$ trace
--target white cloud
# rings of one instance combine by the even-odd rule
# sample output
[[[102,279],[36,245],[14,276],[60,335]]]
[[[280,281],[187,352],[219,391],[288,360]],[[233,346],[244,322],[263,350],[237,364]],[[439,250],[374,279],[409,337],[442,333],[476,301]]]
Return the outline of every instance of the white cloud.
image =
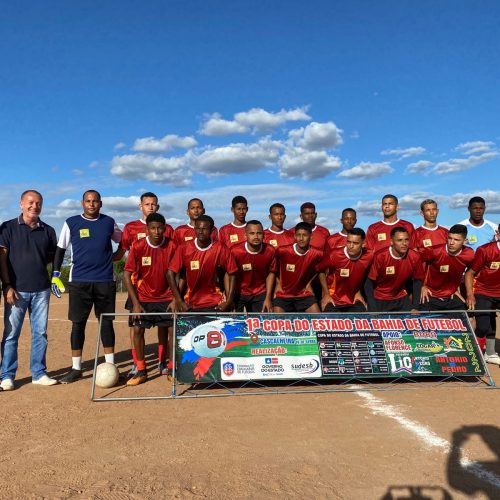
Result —
[[[426,149],[422,147],[410,147],[408,148],[401,148],[391,149],[385,150],[380,153],[383,155],[388,155],[399,156],[400,159],[408,158],[409,157],[423,155],[426,151]]]
[[[84,175],[84,171],[80,169],[73,169],[72,172],[73,175],[78,176],[82,176]]]
[[[426,173],[430,169],[428,168],[435,164],[434,163],[426,160],[422,160],[417,162],[412,163],[407,166],[406,171],[410,173]]]
[[[173,134],[167,134],[163,138],[157,139],[153,137],[148,137],[136,139],[132,148],[135,151],[150,153],[164,153],[177,148],[189,149],[197,145],[197,141],[191,136],[183,137]]]
[[[382,175],[393,172],[394,170],[388,162],[377,163],[367,162],[362,162],[357,165],[349,169],[341,171],[338,175],[338,177],[351,178],[358,178],[369,179],[382,176]]]
[[[97,168],[98,166],[98,162],[96,161],[92,161],[88,166],[88,168],[93,169]]]
[[[457,193],[453,195],[449,198],[449,207],[453,209],[462,208],[467,208],[469,199],[475,196],[480,196],[484,198],[486,202],[486,212],[494,214],[500,214],[500,191],[486,190],[484,191],[480,191],[468,193]]]
[[[341,165],[340,159],[336,157],[328,155],[326,151],[310,151],[300,148],[289,148],[285,154],[279,159],[280,175],[283,178],[301,178],[305,180],[309,180],[322,178],[339,169]]]
[[[300,146],[310,150],[317,150],[334,148],[342,144],[343,142],[341,135],[342,131],[332,122],[321,123],[313,122],[299,129],[291,130],[288,135],[292,142],[296,142]]]
[[[438,174],[445,174],[461,172],[477,166],[481,164],[492,160],[498,157],[500,153],[494,151],[485,153],[477,156],[472,155],[466,158],[460,158],[450,159],[446,161],[437,163],[432,169],[432,171]]]
[[[123,149],[127,147],[126,143],[122,142],[118,142],[120,143],[115,144],[114,149],[118,151],[119,150]]]
[[[351,139],[359,139],[360,137],[360,135],[358,131],[353,131],[350,136]]]
[[[233,120],[224,120],[219,113],[215,113],[206,117],[202,123],[199,132],[200,134],[208,136],[219,136],[232,134],[253,133],[267,133],[274,130],[284,123],[291,121],[307,121],[312,118],[307,114],[308,107],[302,107],[289,110],[282,109],[278,112],[269,112],[261,108],[253,108],[247,111],[236,113]]]
[[[490,152],[495,145],[495,143],[490,141],[471,141],[460,144],[454,149],[464,155],[470,155],[480,153]]]

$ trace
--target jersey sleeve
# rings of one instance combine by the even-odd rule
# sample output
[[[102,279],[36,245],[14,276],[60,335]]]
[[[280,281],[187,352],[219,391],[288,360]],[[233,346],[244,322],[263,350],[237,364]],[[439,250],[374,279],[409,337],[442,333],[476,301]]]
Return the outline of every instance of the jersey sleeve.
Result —
[[[484,250],[485,249],[481,246],[477,248],[473,261],[470,267],[476,274],[479,273],[486,263],[486,256]]]
[[[137,265],[136,256],[136,252],[134,248],[134,246],[132,246],[127,257],[124,269],[127,271],[133,273],[131,274],[136,274],[139,270]]]
[[[221,245],[221,267],[223,267],[228,274],[236,274],[238,271],[238,267],[236,261],[232,252],[228,247]]]
[[[373,260],[368,274],[368,278],[371,280],[376,281],[379,271],[379,260],[375,256]]]
[[[122,234],[123,234],[121,230],[116,223],[115,221],[114,223],[114,229],[111,238],[115,243],[120,243],[120,242],[122,238]]]
[[[58,247],[65,250],[68,248],[71,243],[71,234],[70,229],[67,223],[68,222],[65,222],[61,230],[57,244]]]
[[[172,271],[172,272],[177,274],[178,273],[183,269],[183,261],[182,254],[183,246],[181,245],[176,248],[168,266],[168,270]]]

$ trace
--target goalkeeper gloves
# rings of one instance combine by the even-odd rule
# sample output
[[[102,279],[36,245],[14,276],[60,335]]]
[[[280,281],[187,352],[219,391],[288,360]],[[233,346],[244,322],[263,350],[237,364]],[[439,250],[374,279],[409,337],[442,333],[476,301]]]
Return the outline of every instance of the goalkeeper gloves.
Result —
[[[61,294],[65,292],[65,288],[63,283],[60,278],[60,272],[58,271],[53,271],[52,275],[51,284],[51,290],[54,295],[58,298],[61,298]]]

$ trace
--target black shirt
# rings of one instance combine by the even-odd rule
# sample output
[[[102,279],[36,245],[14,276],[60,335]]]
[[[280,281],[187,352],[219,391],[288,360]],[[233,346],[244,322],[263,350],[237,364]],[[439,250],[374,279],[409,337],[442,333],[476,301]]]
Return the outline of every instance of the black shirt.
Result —
[[[24,222],[22,215],[17,218],[4,222],[0,228],[0,246],[8,249],[8,267],[11,286],[16,290],[24,292],[38,292],[50,287],[50,281],[46,266],[53,261],[57,243],[55,230],[50,226],[39,220],[37,226],[32,228]]]

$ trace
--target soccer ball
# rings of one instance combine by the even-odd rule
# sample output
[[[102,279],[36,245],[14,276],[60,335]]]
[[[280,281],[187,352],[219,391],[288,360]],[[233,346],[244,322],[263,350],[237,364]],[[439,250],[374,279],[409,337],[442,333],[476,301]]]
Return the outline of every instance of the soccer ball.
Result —
[[[204,324],[197,327],[192,331],[191,342],[194,351],[201,357],[210,358],[214,358],[220,355],[225,349],[227,344],[227,340],[225,335],[219,328],[209,324]]]
[[[119,372],[117,367],[112,363],[105,362],[98,365],[96,370],[95,379],[96,385],[103,388],[110,388],[116,385],[119,379]]]

